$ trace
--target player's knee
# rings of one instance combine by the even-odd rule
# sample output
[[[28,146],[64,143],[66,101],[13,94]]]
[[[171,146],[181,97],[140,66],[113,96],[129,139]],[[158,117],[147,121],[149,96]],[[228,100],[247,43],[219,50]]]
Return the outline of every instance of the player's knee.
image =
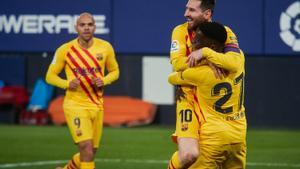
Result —
[[[194,150],[192,151],[187,151],[179,154],[179,158],[183,166],[183,167],[187,167],[191,166],[194,162],[196,162],[197,159],[199,155],[199,150]]]
[[[79,143],[79,146],[81,158],[83,158],[84,161],[88,160],[86,161],[88,161],[92,159],[93,159],[94,153],[93,145],[91,141],[86,141]]]

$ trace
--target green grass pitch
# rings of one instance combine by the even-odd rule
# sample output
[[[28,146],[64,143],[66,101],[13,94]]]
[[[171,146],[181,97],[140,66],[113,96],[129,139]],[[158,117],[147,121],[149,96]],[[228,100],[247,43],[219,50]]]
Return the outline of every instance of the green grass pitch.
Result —
[[[63,127],[47,126],[43,127],[29,126],[18,126],[0,125],[0,169],[4,168],[17,169],[53,169],[57,166],[62,166],[65,160],[68,160],[77,150],[72,141],[67,127]],[[151,126],[146,127],[128,128],[105,128],[101,145],[96,157],[96,166],[100,169],[165,169],[170,156],[176,148],[169,137],[173,130],[171,127]],[[291,131],[285,130],[253,130],[249,129],[247,139],[248,148],[247,169],[291,169],[300,168],[300,130]]]

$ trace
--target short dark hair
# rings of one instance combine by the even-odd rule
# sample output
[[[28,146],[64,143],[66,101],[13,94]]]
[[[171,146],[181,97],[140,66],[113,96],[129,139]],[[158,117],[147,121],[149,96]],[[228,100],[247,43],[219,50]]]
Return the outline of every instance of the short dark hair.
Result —
[[[198,25],[195,33],[196,33],[195,37],[193,40],[193,48],[196,49],[203,47],[209,47],[214,46],[220,48],[218,49],[224,48],[227,37],[227,32],[224,26],[224,25],[221,24],[216,22],[203,22]]]
[[[212,13],[213,13],[216,1],[217,0],[200,0],[201,2],[200,8],[203,10],[208,10],[208,9],[212,11]]]
[[[206,37],[210,38],[219,42],[220,43],[224,44],[226,42],[227,36],[227,32],[224,26],[221,24],[217,22],[203,22],[202,24],[201,22],[197,28],[197,31],[201,31]],[[195,32],[197,33],[199,32]]]

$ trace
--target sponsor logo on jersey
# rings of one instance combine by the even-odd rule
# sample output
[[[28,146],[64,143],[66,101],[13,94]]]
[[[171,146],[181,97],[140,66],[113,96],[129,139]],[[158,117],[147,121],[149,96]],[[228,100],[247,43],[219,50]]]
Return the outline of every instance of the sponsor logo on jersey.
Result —
[[[93,67],[89,68],[81,67],[77,67],[79,68],[74,68],[73,71],[82,76],[89,76],[94,74],[95,73],[101,72],[101,68],[99,67]]]
[[[286,11],[282,12],[280,18],[280,30],[281,32],[279,33],[280,37],[285,44],[291,47],[293,51],[300,52],[300,7],[300,1],[296,1],[289,6]]]
[[[179,44],[178,40],[173,40],[171,44],[171,49],[170,50],[171,52],[175,52],[179,50]]]
[[[17,15],[11,14],[13,15],[0,15],[0,33],[11,34],[41,34],[45,33],[52,34],[60,34],[63,30],[70,34],[76,34],[76,30],[75,30],[74,26],[79,15],[67,15],[63,14],[59,15],[55,15],[45,14],[41,15],[31,14],[25,14]],[[110,30],[105,26],[106,16],[104,15],[94,15],[95,23],[96,27],[95,34],[108,34]]]
[[[233,121],[243,119],[245,117],[245,113],[243,112],[238,112],[240,113],[236,113],[232,115],[227,115],[229,116],[223,117],[228,121]]]

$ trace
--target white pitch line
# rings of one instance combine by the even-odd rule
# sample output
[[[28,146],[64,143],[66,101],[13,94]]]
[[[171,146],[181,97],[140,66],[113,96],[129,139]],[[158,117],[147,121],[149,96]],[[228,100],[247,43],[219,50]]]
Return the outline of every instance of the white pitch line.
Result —
[[[17,168],[35,166],[41,166],[57,164],[64,164],[68,162],[68,160],[57,160],[55,161],[44,161],[28,162],[14,163],[0,164],[0,168]],[[146,164],[144,163],[151,164],[167,164],[168,162],[168,160],[163,160],[139,159],[111,159],[105,158],[103,159],[95,159],[96,162],[100,162],[117,163],[135,163]],[[272,163],[254,162],[247,162],[247,166],[252,166],[271,167],[285,167],[296,168],[300,168],[300,164],[279,163]]]
[[[296,168],[300,168],[300,164],[296,164],[284,163],[271,163],[255,162],[247,162],[247,165],[250,166],[259,166],[274,167],[289,167]]]
[[[58,160],[54,161],[43,161],[29,162],[13,163],[4,164],[0,164],[0,168],[9,168],[22,167],[37,166],[42,166],[46,165],[59,164],[66,163],[69,161],[67,160]]]

